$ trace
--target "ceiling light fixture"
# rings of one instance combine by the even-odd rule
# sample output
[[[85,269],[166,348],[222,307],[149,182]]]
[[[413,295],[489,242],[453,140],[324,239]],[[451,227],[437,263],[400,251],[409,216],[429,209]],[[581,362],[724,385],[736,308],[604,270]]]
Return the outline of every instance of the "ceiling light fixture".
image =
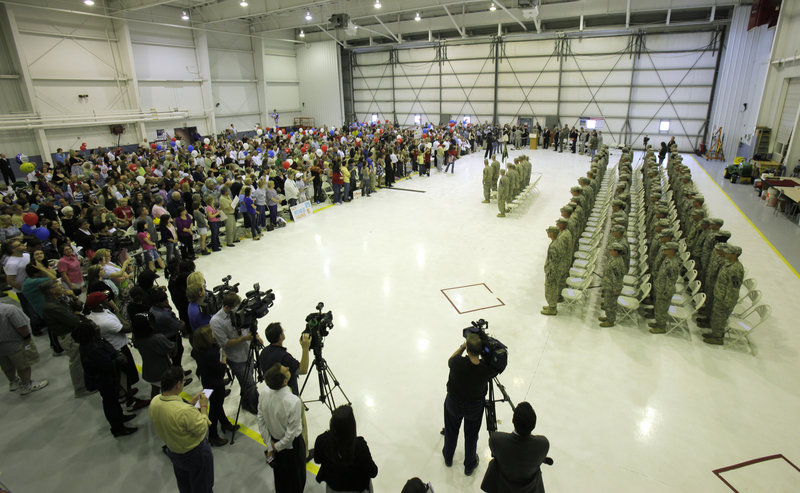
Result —
[[[419,12],[416,12],[416,14],[414,20],[417,21],[421,21],[421,17]]]
[[[492,12],[496,11],[496,7],[494,3],[495,2],[492,2],[490,8],[488,9]]]
[[[299,35],[300,38],[304,38],[305,36],[305,34],[303,30],[301,28]]]
[[[94,6],[95,4],[96,3],[92,0],[84,0],[83,3],[87,6]]]
[[[246,0],[242,0],[240,3],[240,6],[243,7],[247,7],[249,5],[247,1]]]
[[[382,7],[380,0],[376,0],[374,6],[374,8],[379,9]]]
[[[182,12],[181,19],[185,21],[191,20],[190,19],[190,18],[187,11],[185,10],[183,11]]]
[[[305,16],[305,20],[307,21],[311,21],[312,19],[312,17],[309,10],[307,10]]]

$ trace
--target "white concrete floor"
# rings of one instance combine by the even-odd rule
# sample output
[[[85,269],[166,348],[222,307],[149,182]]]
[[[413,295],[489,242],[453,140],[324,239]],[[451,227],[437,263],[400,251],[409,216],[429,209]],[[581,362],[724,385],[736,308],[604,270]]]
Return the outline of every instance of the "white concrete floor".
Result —
[[[496,204],[481,204],[481,154],[459,159],[455,174],[415,177],[397,185],[426,192],[383,190],[369,198],[323,210],[308,219],[270,233],[261,242],[243,241],[235,248],[197,260],[211,287],[227,273],[248,289],[255,281],[277,293],[275,305],[259,326],[281,320],[286,331],[289,350],[297,356],[305,317],[320,300],[334,313],[335,327],[325,342],[324,354],[354,406],[360,434],[367,439],[380,472],[374,483],[376,492],[396,492],[413,475],[432,482],[438,493],[477,491],[490,458],[485,428],[479,438],[480,467],[471,478],[463,475],[463,439],[459,444],[452,469],[445,468],[441,455],[442,408],[447,377],[447,357],[462,343],[461,329],[480,317],[490,321],[490,333],[509,346],[509,367],[500,377],[514,402],[531,401],[539,417],[536,432],[548,436],[555,465],[543,469],[548,492],[623,491],[674,492],[730,492],[711,470],[780,452],[796,464],[800,461],[800,440],[796,420],[799,408],[800,341],[793,307],[800,282],[693,161],[685,157],[712,213],[724,219],[735,243],[744,249],[742,260],[774,309],[772,318],[752,339],[758,354],[705,345],[693,326],[693,339],[651,335],[644,324],[599,328],[596,294],[587,307],[548,318],[539,314],[543,297],[543,264],[548,242],[545,232],[569,197],[568,189],[588,167],[589,158],[530,150],[535,172],[544,173],[538,191],[520,209],[503,219],[496,218]],[[141,431],[119,440],[109,436],[97,395],[77,401],[71,397],[65,360],[49,357],[45,339],[36,340],[44,356],[33,374],[52,380],[49,388],[25,398],[7,392],[0,401],[4,432],[0,448],[0,480],[14,491],[176,491],[171,469],[144,411],[133,422]],[[264,467],[260,444],[240,435],[235,445],[215,449],[216,492],[272,491],[271,473]],[[484,283],[494,294],[462,293],[461,303],[481,303],[499,298],[505,305],[459,315],[440,289]],[[307,414],[311,439],[326,429],[330,413],[320,403],[311,403]],[[501,402],[497,409],[501,429],[511,430],[511,409]],[[244,415],[242,423],[257,430],[255,416]],[[768,491],[796,491],[796,481]],[[230,416],[235,412],[236,397],[225,402]],[[310,479],[308,491],[323,491]],[[197,393],[201,385],[195,381],[187,390]]]

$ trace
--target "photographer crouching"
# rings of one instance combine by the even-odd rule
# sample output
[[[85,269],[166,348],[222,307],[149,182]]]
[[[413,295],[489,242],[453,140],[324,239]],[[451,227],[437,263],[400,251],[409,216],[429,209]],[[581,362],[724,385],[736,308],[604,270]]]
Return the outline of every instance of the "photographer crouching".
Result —
[[[444,405],[445,438],[442,452],[447,466],[451,468],[462,419],[464,422],[465,448],[465,473],[468,477],[473,473],[479,462],[476,452],[479,430],[481,426],[488,384],[499,373],[480,357],[485,346],[481,338],[477,333],[468,333],[465,342],[448,359],[449,373],[447,385],[447,394]],[[466,356],[461,356],[466,349]]]

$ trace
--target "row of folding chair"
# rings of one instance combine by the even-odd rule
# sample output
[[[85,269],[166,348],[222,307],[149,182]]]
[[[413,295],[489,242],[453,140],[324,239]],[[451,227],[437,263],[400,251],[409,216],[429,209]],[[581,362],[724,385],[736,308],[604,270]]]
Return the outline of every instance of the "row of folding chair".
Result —
[[[542,173],[533,173],[531,177],[531,183],[528,185],[509,203],[507,205],[512,211],[524,202],[527,197],[535,192],[538,183],[542,177]]]

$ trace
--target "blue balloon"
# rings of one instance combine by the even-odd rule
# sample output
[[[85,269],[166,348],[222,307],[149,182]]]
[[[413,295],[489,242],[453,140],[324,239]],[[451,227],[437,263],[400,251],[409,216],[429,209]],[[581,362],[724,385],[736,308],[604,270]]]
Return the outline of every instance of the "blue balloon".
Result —
[[[42,241],[49,239],[50,235],[48,228],[42,227],[36,229],[34,235],[35,233],[36,238]]]
[[[360,137],[362,136],[362,133],[360,132],[358,132],[357,136]]]
[[[188,151],[190,152],[194,151],[194,147],[192,145],[188,145],[187,148]]]
[[[262,153],[262,149],[263,148],[259,147],[255,150],[257,150],[257,153],[260,153],[258,154]]]
[[[267,153],[267,154],[269,158],[273,158],[274,156],[274,151],[270,150]]]
[[[160,144],[156,146],[156,150],[158,151],[162,151],[163,149],[162,144],[161,146]]]
[[[170,141],[170,146],[174,148],[175,146],[176,148],[176,142],[174,141]]]
[[[248,155],[248,151],[243,151],[244,156],[247,156]]]
[[[329,133],[332,137],[335,133],[335,131],[334,130],[330,130]]]
[[[35,232],[35,228],[27,224],[22,224],[24,225],[21,225],[20,229],[24,234],[29,235],[33,235]]]
[[[427,129],[423,129],[422,132],[423,134],[427,134]]]

